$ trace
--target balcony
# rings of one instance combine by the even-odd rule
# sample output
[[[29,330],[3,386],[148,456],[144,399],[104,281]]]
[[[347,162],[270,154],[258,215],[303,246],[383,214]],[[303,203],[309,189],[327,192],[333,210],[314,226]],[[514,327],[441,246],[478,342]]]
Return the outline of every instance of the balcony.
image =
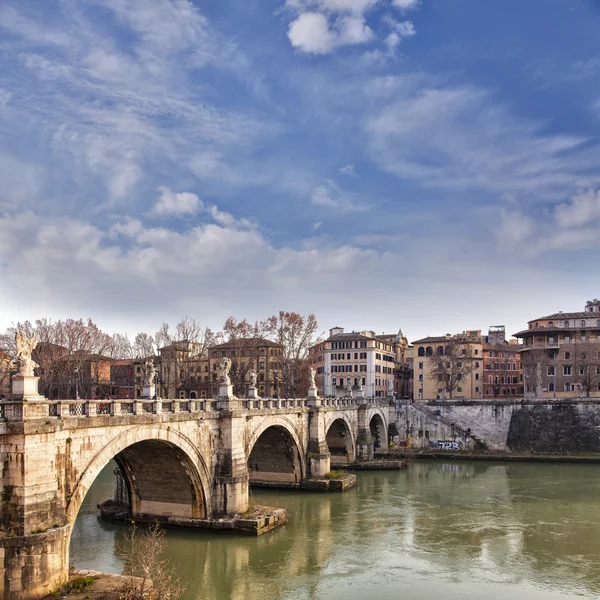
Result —
[[[557,350],[561,349],[558,341],[554,343],[538,343],[526,345],[522,346],[520,352],[524,352],[530,350],[540,349],[545,350]]]

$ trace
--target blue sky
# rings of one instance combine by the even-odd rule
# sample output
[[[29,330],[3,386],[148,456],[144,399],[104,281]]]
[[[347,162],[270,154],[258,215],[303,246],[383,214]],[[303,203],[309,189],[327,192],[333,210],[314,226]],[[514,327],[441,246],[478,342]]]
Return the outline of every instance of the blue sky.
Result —
[[[577,310],[600,293],[600,2],[596,0],[238,0],[211,2],[180,0],[4,0],[0,6],[0,327],[35,317],[92,317],[106,330],[154,331],[163,322],[189,315],[218,328],[228,315],[259,319],[282,309],[316,313],[323,329],[339,324],[350,329],[403,330],[410,338],[504,324],[514,333],[529,319],[558,310]]]

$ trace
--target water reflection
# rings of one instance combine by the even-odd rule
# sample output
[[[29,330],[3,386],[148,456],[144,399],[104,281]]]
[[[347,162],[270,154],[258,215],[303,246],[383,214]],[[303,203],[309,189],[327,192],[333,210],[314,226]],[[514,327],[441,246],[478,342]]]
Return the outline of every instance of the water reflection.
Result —
[[[254,502],[287,507],[290,521],[284,528],[258,538],[213,535],[175,530],[168,532],[169,554],[190,586],[184,600],[274,600],[392,598],[464,598],[512,599],[597,597],[600,592],[600,467],[593,465],[570,465],[416,462],[406,472],[359,473],[359,488],[343,496],[254,490]],[[121,529],[97,521],[95,504],[112,494],[112,473],[109,465],[89,492],[75,527],[71,544],[71,559],[76,566],[118,572],[123,568],[118,549]]]

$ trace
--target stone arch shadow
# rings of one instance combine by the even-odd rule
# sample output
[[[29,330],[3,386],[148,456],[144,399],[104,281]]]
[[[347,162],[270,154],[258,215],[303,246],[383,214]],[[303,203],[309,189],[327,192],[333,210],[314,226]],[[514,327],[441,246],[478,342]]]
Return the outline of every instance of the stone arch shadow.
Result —
[[[251,433],[245,446],[245,452],[248,469],[250,485],[266,487],[300,488],[306,477],[306,457],[302,438],[297,429],[291,421],[284,416],[264,419]]]
[[[67,524],[72,528],[85,496],[100,472],[114,458],[122,470],[131,497],[132,511],[134,515],[148,513],[163,517],[172,516],[188,516],[196,518],[203,518],[211,515],[213,511],[213,503],[210,484],[211,478],[203,458],[191,440],[176,430],[156,424],[148,424],[129,428],[106,444],[89,462],[79,479],[66,508]],[[148,464],[144,473],[136,473],[136,469],[159,455],[168,462],[164,465],[170,468],[156,477],[156,472],[161,470],[157,464]],[[187,487],[178,497],[173,485],[173,479]],[[154,482],[156,486],[158,501],[152,499],[151,487]],[[168,503],[168,499],[187,500],[187,504],[179,502]],[[165,486],[163,481],[169,481],[171,485]],[[148,469],[153,470],[154,479]],[[181,514],[182,506],[185,512]]]
[[[374,449],[384,449],[387,447],[388,435],[388,422],[386,416],[379,408],[368,412],[368,425],[373,442]]]
[[[331,467],[346,466],[356,461],[356,442],[353,430],[352,425],[345,415],[335,415],[326,423],[325,430],[325,437],[330,455],[330,461]]]

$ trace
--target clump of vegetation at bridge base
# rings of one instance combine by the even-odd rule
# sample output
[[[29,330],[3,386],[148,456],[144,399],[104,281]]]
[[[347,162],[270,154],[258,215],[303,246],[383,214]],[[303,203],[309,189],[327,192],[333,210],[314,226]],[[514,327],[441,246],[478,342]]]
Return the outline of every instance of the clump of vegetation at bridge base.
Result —
[[[119,592],[116,600],[178,600],[185,591],[187,586],[176,576],[176,569],[169,559],[164,557],[167,544],[165,532],[157,522],[144,530],[140,530],[133,523],[125,535],[125,542],[121,545],[120,550],[125,561],[124,575],[131,577],[123,586]]]
[[[88,576],[80,576],[72,578],[69,582],[52,593],[48,596],[48,600],[60,600],[70,594],[76,592],[82,592],[95,583],[94,577]]]
[[[331,470],[325,475],[326,479],[332,480],[336,480],[343,479],[349,475],[346,471],[339,469],[336,470]]]

